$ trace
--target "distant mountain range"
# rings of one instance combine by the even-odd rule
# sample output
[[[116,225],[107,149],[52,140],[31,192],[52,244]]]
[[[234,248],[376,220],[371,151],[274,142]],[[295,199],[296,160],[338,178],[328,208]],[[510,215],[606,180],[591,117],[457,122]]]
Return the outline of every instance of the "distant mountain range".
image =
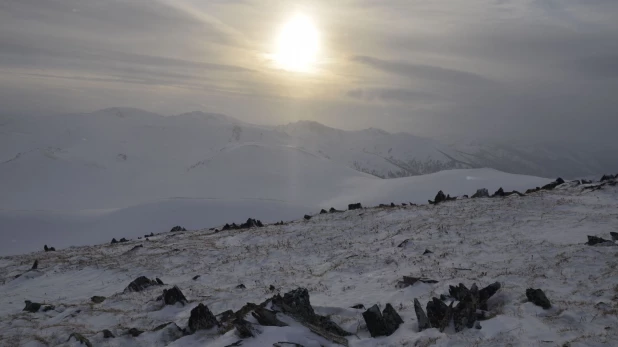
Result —
[[[589,148],[576,150],[547,146],[513,146],[483,143],[462,143],[446,145],[435,140],[404,133],[390,133],[377,129],[347,131],[331,128],[315,122],[303,121],[275,127],[249,124],[224,115],[195,112],[167,117],[137,109],[111,108],[92,113],[63,115],[32,118],[4,119],[0,121],[0,208],[25,209],[84,209],[118,207],[171,197],[243,198],[270,199],[315,204],[349,189],[350,180],[362,180],[372,176],[391,178],[421,175],[451,169],[492,168],[506,172],[548,177],[574,178],[618,171],[614,150]],[[311,194],[307,194],[306,186],[311,187]]]

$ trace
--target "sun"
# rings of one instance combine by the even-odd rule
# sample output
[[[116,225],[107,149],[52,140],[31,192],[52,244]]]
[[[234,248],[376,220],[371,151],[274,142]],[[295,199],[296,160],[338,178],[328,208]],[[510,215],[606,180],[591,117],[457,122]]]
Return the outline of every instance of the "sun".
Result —
[[[273,56],[275,63],[279,68],[290,71],[301,72],[310,72],[314,71],[317,60],[319,48],[319,37],[317,29],[310,17],[298,14],[293,17],[281,27],[280,31],[277,37],[275,51]]]

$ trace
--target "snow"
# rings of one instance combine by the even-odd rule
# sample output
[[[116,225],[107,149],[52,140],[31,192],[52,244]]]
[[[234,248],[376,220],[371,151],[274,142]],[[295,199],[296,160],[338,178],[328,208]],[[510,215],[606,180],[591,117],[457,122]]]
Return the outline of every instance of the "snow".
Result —
[[[201,331],[171,342],[163,338],[163,333],[149,331],[161,324],[174,321],[181,328],[186,327],[190,310],[202,301],[216,314],[228,309],[237,310],[247,302],[259,303],[273,295],[268,288],[272,283],[283,293],[298,287],[307,287],[316,313],[328,315],[342,327],[355,334],[347,338],[351,346],[533,346],[613,346],[618,339],[616,308],[618,293],[618,248],[584,246],[588,234],[607,238],[618,225],[615,212],[618,205],[616,186],[592,192],[564,185],[550,192],[544,191],[521,197],[466,199],[432,205],[365,209],[315,216],[310,220],[297,219],[287,225],[214,233],[205,229],[159,235],[148,240],[135,240],[124,244],[77,247],[0,258],[0,338],[4,345],[48,345],[79,346],[77,341],[66,342],[72,332],[83,334],[96,346],[223,346],[241,340],[231,331],[221,336],[214,331]],[[484,286],[499,280],[503,288],[488,302],[492,318],[481,322],[482,330],[472,329],[456,333],[451,328],[442,333],[433,328],[418,333],[412,300],[417,297],[424,307],[430,298],[448,292],[448,286],[460,283]],[[258,337],[244,340],[242,346],[269,346],[278,341],[296,342],[306,346],[334,345],[280,313],[279,318],[289,323],[289,327],[257,327],[263,331]],[[391,303],[404,319],[404,324],[390,337],[370,338],[359,310],[348,308],[359,303],[366,305]],[[154,299],[172,285],[178,285],[190,302],[187,306],[164,307]],[[136,293],[121,293],[129,282],[141,275],[161,278],[167,285]],[[554,306],[544,310],[526,301],[525,290],[530,287],[543,289]],[[440,281],[434,284],[424,283],[401,289],[395,285],[404,275],[423,276]],[[22,312],[24,300],[54,304],[56,310],[36,313]],[[136,338],[126,336],[126,330],[135,327],[147,332]],[[101,304],[91,304],[89,297],[102,294],[108,298]],[[463,183],[467,176],[487,179],[491,177],[465,171],[460,177]],[[118,338],[102,339],[101,329],[110,329]],[[39,268],[34,275],[27,273],[35,258],[39,260]],[[137,244],[145,246],[134,251],[128,251]],[[244,290],[235,288],[240,282],[247,286]],[[408,238],[406,247],[396,247]],[[433,254],[423,255],[425,249],[432,250]]]

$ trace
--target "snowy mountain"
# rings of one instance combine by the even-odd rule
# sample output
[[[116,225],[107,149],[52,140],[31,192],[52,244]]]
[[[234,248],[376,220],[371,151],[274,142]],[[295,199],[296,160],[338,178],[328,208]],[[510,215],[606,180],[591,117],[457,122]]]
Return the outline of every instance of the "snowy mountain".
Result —
[[[265,346],[480,346],[614,346],[618,338],[616,245],[610,242],[598,247],[584,244],[587,234],[607,238],[614,231],[617,187],[608,184],[600,189],[587,189],[567,183],[552,190],[501,198],[465,199],[432,205],[373,208],[325,214],[312,213],[311,220],[298,218],[283,225],[215,232],[207,229],[162,233],[149,238],[113,244],[79,247],[0,258],[0,339],[2,346],[214,346],[260,347]],[[479,289],[498,282],[495,294],[484,301],[487,307],[472,312],[479,323],[459,331],[455,322],[462,318],[456,314],[423,330],[413,303],[416,298],[424,311],[432,297],[446,309],[450,303],[456,312],[462,312],[451,287],[460,283],[470,289],[474,283]],[[381,311],[389,303],[402,321],[389,336],[372,337],[363,313],[375,303]],[[552,307],[544,309],[527,295],[530,288],[541,289]],[[345,336],[326,333],[323,327],[339,326]],[[141,276],[154,280],[138,286],[129,284]],[[306,321],[310,314],[325,316],[321,321]],[[299,306],[283,306],[280,301],[295,300]],[[297,288],[306,288],[308,297],[298,296]],[[413,284],[403,276],[422,278]],[[208,320],[211,312],[220,325]],[[502,185],[513,184],[505,176]],[[128,232],[132,226],[114,232]],[[304,314],[293,314],[302,307]]]

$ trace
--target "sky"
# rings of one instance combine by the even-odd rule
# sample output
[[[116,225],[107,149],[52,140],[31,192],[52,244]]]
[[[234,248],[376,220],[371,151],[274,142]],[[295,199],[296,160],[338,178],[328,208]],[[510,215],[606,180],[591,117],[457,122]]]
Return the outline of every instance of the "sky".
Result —
[[[349,130],[373,127],[439,138],[487,138],[556,140],[568,142],[613,141],[618,124],[618,0],[317,0],[311,1],[239,0],[1,0],[0,5],[0,102],[2,115],[44,115],[72,112],[89,112],[114,106],[135,107],[167,115],[197,110],[227,114],[249,122],[275,125],[306,119]],[[317,34],[315,56],[308,71],[291,71],[277,63],[281,34],[291,20],[300,16],[309,20]],[[307,37],[294,32],[288,46],[307,47]]]

